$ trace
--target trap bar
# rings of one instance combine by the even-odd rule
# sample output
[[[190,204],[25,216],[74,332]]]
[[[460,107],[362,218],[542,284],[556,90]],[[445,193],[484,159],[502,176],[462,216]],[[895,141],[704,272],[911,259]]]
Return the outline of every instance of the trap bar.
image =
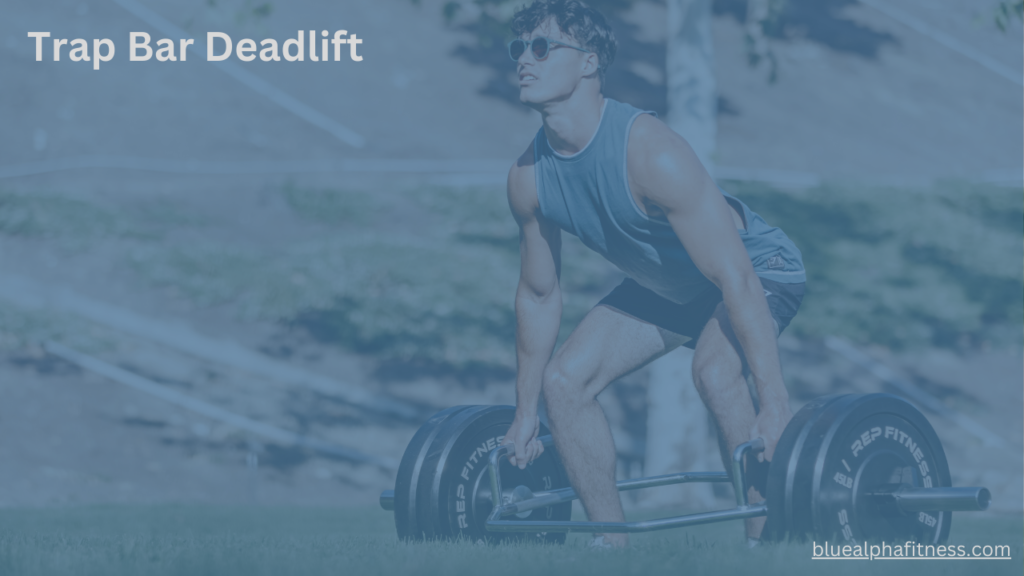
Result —
[[[501,459],[509,454],[510,446],[503,445],[490,452],[488,461],[493,509],[484,526],[490,531],[507,532],[537,531],[546,532],[643,532],[767,515],[767,505],[764,501],[752,505],[747,502],[747,488],[743,473],[743,457],[747,452],[756,453],[764,450],[763,441],[759,438],[739,445],[733,453],[732,464],[732,481],[737,504],[737,508],[641,521],[625,522],[554,521],[502,520],[506,517],[526,513],[534,509],[576,500],[578,496],[571,487],[533,493],[523,487],[517,487],[509,501],[503,503],[499,464]],[[725,472],[685,472],[621,481],[616,484],[617,490],[622,491],[693,482],[728,483],[731,477]],[[553,438],[549,435],[538,438],[547,449],[553,446]]]

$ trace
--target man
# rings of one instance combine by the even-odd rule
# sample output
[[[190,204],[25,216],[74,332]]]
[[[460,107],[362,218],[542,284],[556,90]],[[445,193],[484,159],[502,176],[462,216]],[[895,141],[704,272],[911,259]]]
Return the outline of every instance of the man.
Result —
[[[724,460],[739,443],[761,436],[766,444],[763,459],[770,460],[781,433],[791,417],[779,363],[776,338],[794,316],[803,294],[804,272],[799,251],[786,236],[715,185],[686,141],[650,114],[602,96],[603,74],[615,57],[615,38],[601,14],[577,0],[538,0],[515,15],[511,28],[519,37],[508,46],[517,64],[521,102],[540,112],[544,125],[508,174],[508,200],[520,229],[521,275],[516,294],[518,372],[516,417],[503,442],[513,446],[512,464],[523,468],[544,450],[537,440],[539,395],[543,392],[555,444],[590,521],[625,521],[615,482],[615,451],[609,425],[595,398],[609,383],[682,345],[694,348],[693,377],[699,392],[718,425]],[[552,358],[561,317],[560,268],[560,233],[564,228],[630,276],[590,311]],[[596,534],[597,545],[626,546],[626,534]],[[748,537],[755,543],[763,525],[763,517],[747,521]],[[759,404],[757,412],[744,376],[751,373]],[[751,501],[763,499],[752,488]]]

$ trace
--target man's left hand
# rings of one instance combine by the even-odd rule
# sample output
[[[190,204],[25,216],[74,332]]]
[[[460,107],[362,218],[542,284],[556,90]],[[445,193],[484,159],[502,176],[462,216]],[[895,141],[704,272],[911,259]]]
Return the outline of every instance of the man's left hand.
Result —
[[[764,451],[758,455],[758,461],[772,460],[778,442],[786,426],[792,418],[792,414],[788,406],[784,405],[779,407],[764,407],[756,417],[750,435],[751,440],[759,437],[763,439],[765,446]]]

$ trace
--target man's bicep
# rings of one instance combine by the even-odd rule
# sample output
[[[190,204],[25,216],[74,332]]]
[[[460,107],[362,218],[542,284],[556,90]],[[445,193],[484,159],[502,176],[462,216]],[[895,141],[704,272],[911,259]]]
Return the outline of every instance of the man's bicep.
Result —
[[[541,216],[532,165],[529,161],[533,154],[529,149],[509,172],[508,183],[508,197],[510,208],[520,230],[521,277],[520,286],[525,288],[535,296],[545,296],[557,287],[560,270],[560,251],[561,243],[560,230]]]

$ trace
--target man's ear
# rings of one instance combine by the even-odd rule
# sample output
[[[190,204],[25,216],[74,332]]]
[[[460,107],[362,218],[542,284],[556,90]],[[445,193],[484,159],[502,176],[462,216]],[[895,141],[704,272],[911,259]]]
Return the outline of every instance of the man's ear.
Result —
[[[600,68],[600,62],[597,54],[592,52],[587,54],[586,58],[583,62],[583,68],[582,72],[585,77],[588,77],[598,72]]]

